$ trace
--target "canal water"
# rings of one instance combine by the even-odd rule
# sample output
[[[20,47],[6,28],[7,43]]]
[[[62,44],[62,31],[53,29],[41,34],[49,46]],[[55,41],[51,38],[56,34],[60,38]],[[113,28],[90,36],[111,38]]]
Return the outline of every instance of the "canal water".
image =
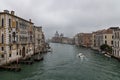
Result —
[[[38,62],[36,62],[32,65],[21,65],[22,69],[22,71],[20,72],[0,71],[0,80],[120,80],[120,62],[114,59],[110,59],[104,56],[96,51],[94,51],[90,49],[79,47],[77,47],[72,45],[60,44],[52,43],[50,44],[53,50],[53,52],[51,53],[47,53],[44,58],[44,61]],[[77,56],[78,54],[79,53],[83,53],[84,57],[82,58],[81,56],[81,58]]]

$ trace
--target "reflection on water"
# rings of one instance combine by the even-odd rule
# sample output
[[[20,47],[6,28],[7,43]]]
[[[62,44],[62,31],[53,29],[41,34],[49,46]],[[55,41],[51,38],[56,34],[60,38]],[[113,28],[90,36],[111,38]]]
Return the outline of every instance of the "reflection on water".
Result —
[[[20,72],[16,72],[0,71],[0,80],[120,80],[120,62],[114,59],[109,59],[103,55],[98,53],[97,51],[94,51],[90,49],[80,47],[72,46],[74,45],[58,44],[52,43],[50,44],[54,52],[46,54],[43,61],[41,62],[36,62],[32,65],[22,65],[22,69],[24,69]],[[85,56],[84,57],[80,57],[76,56],[80,53],[83,53],[81,54]]]

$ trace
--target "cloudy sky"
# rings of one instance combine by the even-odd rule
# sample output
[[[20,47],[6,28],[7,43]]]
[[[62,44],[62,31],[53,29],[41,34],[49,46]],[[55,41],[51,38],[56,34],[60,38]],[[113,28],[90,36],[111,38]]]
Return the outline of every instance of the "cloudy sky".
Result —
[[[91,32],[100,29],[107,28],[112,26],[113,27],[120,26],[120,0],[1,0],[0,3],[0,11],[2,11],[6,9],[12,11],[10,10],[14,10],[16,15],[19,16],[20,16],[28,20],[29,20],[30,17],[34,23],[38,26],[42,26],[46,36],[49,37],[53,36],[56,31],[61,32],[59,33],[64,33],[65,36],[69,36],[71,37],[80,32]]]

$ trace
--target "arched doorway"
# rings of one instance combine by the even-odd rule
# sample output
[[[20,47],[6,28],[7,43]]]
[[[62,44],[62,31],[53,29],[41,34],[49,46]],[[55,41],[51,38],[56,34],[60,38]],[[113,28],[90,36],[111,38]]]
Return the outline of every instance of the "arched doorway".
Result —
[[[25,57],[25,47],[23,47],[22,52],[22,57]]]

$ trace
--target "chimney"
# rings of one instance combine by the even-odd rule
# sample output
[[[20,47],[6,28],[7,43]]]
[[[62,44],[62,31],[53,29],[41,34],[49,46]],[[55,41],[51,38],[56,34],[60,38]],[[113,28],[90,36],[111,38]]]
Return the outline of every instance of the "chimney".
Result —
[[[31,22],[31,19],[29,19],[29,22]]]
[[[5,13],[9,13],[9,11],[8,10],[4,10]]]
[[[14,15],[16,13],[13,11],[11,11],[11,14]]]

